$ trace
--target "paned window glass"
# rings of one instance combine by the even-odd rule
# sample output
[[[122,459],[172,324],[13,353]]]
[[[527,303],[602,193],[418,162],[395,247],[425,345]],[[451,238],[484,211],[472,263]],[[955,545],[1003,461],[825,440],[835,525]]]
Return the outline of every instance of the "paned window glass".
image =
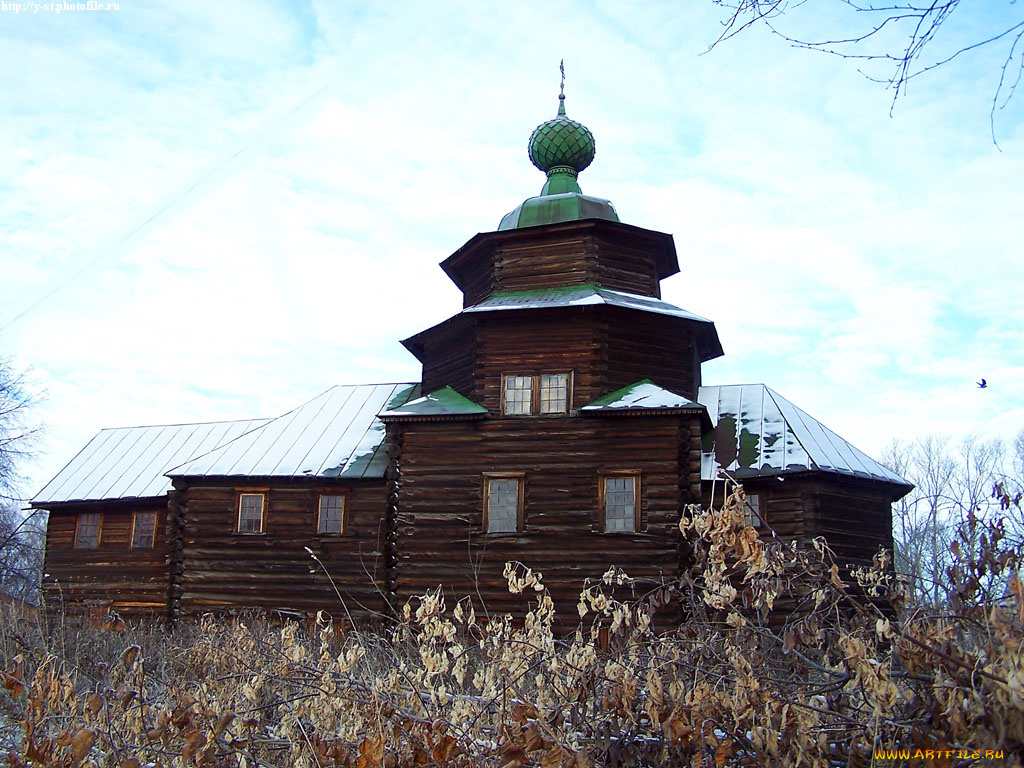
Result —
[[[263,525],[264,493],[242,493],[239,497],[238,533],[263,533]]]
[[[504,390],[504,414],[509,415],[528,415],[532,413],[532,376],[506,376]]]
[[[540,413],[544,414],[555,413],[566,413],[568,403],[568,374],[545,374],[540,376]]]
[[[518,528],[519,514],[519,486],[520,480],[516,478],[490,478],[488,484],[487,533],[504,532],[515,532]]]
[[[636,476],[610,476],[604,478],[604,531],[609,532],[636,532]]]
[[[133,518],[132,538],[131,545],[132,548],[152,548],[154,543],[156,520],[156,511],[143,511],[134,513]]]
[[[746,501],[744,509],[744,523],[748,526],[757,527],[761,525],[762,521],[761,494],[752,493],[746,495]]]
[[[94,548],[98,546],[100,531],[101,513],[82,513],[78,516],[76,537],[75,544],[75,548]]]
[[[345,499],[344,495],[321,495],[319,505],[318,534],[339,534],[343,532],[343,516]]]

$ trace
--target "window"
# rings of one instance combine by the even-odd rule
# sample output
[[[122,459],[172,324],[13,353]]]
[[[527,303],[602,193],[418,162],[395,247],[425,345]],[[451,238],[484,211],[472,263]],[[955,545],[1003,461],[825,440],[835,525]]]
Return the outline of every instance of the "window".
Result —
[[[344,532],[345,495],[321,495],[319,499],[318,534],[340,534]]]
[[[506,376],[504,390],[504,414],[509,415],[528,415],[532,413],[532,383],[533,377],[527,376]]]
[[[94,548],[98,546],[100,538],[102,513],[82,513],[78,515],[75,542],[75,548]]]
[[[484,530],[489,533],[515,532],[521,530],[523,519],[523,475],[484,475]]]
[[[744,524],[753,527],[758,527],[762,525],[763,521],[763,511],[762,494],[758,493],[748,493],[745,495],[744,518]]]
[[[265,493],[246,493],[239,493],[237,532],[245,534],[260,534],[264,532]]]
[[[601,489],[602,529],[606,532],[636,532],[639,527],[639,475],[634,473],[604,475],[601,480]]]
[[[568,412],[570,397],[570,373],[556,373],[533,375],[504,375],[503,380],[503,414],[508,415],[558,414]]]
[[[568,397],[568,374],[545,374],[540,376],[540,414],[567,413]]]
[[[138,511],[133,513],[133,517],[131,543],[131,548],[152,548],[154,545],[156,529],[156,511]]]

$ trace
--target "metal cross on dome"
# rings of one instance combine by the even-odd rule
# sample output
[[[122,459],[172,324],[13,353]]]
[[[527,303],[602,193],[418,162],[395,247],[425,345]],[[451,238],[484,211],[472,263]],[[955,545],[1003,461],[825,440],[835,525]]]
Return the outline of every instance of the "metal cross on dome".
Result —
[[[564,94],[565,71],[564,69],[564,58],[560,62],[560,67],[561,79],[560,92],[563,96]]]

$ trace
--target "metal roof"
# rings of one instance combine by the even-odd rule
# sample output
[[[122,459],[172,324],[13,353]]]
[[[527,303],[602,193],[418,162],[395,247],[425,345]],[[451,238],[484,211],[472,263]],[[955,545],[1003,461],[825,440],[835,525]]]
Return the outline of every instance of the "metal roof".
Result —
[[[706,438],[702,460],[702,479],[712,480],[720,467],[741,479],[759,475],[775,475],[788,472],[815,470],[881,481],[909,488],[910,483],[868,456],[783,397],[763,384],[700,387],[697,400],[705,406],[716,427],[710,438]]]
[[[300,407],[249,432],[238,439],[174,467],[168,474],[172,476],[337,477],[354,479],[382,477],[387,460],[382,449],[385,427],[376,416],[382,411],[398,407],[419,395],[419,386],[414,383],[335,386]]]
[[[611,393],[581,408],[580,412],[593,413],[640,411],[653,411],[704,410],[703,406],[675,393],[658,386],[648,379],[644,379]]]
[[[50,503],[86,500],[158,497],[170,490],[171,484],[165,473],[171,468],[195,455],[208,452],[264,425],[268,419],[105,429],[100,432],[34,497],[33,504],[39,506]]]
[[[710,324],[711,321],[657,298],[622,292],[590,284],[554,288],[503,292],[496,292],[480,303],[464,309],[462,313],[468,313],[515,309],[533,309],[603,304],[657,313]]]
[[[579,286],[565,286],[558,288],[541,288],[529,291],[504,291],[490,295],[478,304],[465,308],[462,312],[485,312],[500,309],[545,309],[549,307],[584,306],[591,304],[607,304],[680,317],[701,323],[712,323],[709,319],[654,297],[616,291],[589,283]]]
[[[447,386],[425,396],[407,402],[396,408],[385,411],[380,414],[380,419],[417,417],[422,418],[440,418],[458,416],[464,417],[468,416],[479,417],[488,414],[487,409],[468,399],[449,386]]]

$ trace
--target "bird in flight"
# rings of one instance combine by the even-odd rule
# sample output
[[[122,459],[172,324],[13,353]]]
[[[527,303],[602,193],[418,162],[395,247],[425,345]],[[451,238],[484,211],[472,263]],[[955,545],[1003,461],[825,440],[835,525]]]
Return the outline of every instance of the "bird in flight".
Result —
[[[987,383],[987,379],[983,378],[981,380],[977,382],[978,387],[982,389],[987,388],[988,384]]]

